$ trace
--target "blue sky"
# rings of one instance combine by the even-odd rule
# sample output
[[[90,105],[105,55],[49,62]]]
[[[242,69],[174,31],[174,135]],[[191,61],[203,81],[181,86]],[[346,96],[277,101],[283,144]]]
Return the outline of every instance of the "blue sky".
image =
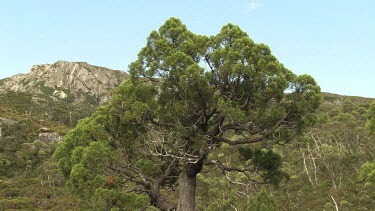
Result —
[[[345,1],[341,0],[281,0],[277,1],[265,0],[249,1],[239,0],[191,1],[163,0],[158,1],[142,0],[135,1],[115,0],[9,0],[0,2],[0,79],[19,73],[27,73],[33,64],[53,63],[58,60],[75,61],[85,61],[91,64],[126,71],[129,63],[136,59],[137,52],[145,45],[146,38],[151,31],[159,28],[170,16],[178,17],[194,34],[215,35],[224,24],[231,23],[239,25],[255,42],[269,45],[274,55],[288,68],[297,74],[310,74],[316,79],[323,91],[347,95],[375,97],[375,1],[369,0]]]

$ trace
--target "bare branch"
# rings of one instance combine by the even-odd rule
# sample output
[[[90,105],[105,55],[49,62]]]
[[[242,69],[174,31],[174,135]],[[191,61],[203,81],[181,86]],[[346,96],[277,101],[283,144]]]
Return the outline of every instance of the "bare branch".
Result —
[[[250,138],[244,138],[238,139],[233,141],[222,137],[215,136],[213,139],[220,143],[221,142],[226,143],[230,145],[235,145],[250,144],[260,142],[266,139],[282,126],[282,123],[284,123],[284,120],[289,116],[290,112],[287,112],[287,113],[284,118],[283,118],[277,122],[274,126],[274,127],[269,130],[267,130],[260,132],[256,134],[251,134],[254,135]]]
[[[120,174],[124,175],[126,180],[128,180],[137,184],[140,185],[144,186],[147,185],[147,181],[143,181],[143,180],[136,179],[136,177],[128,172],[129,171],[125,171],[118,169],[117,169],[111,166],[106,166],[107,169],[117,173]]]
[[[245,169],[234,167],[228,167],[224,165],[221,161],[217,160],[213,160],[211,161],[206,161],[205,164],[207,165],[214,164],[218,165],[222,172],[228,180],[229,181],[232,183],[242,185],[246,185],[246,184],[238,182],[231,180],[228,174],[229,172],[234,171],[239,172],[245,175],[249,181],[260,184],[267,184],[267,182],[263,182],[252,179],[250,175],[249,176],[248,171],[250,171],[250,169]]]
[[[238,211],[238,209],[231,204],[229,205],[236,211]]]
[[[238,145],[247,144],[256,143],[264,140],[267,137],[264,135],[260,136],[257,136],[252,138],[248,138],[238,139],[234,141],[232,141],[229,139],[221,137],[213,137],[214,140],[219,143],[221,142],[226,143],[230,145]]]
[[[313,182],[310,174],[307,167],[305,154],[304,153],[300,147],[300,152],[302,153],[303,161],[306,174],[308,177],[308,179],[311,184],[314,189],[315,187],[315,186]]]
[[[169,127],[174,128],[174,125],[172,124],[159,122],[159,121],[154,119],[150,117],[149,119],[152,124],[159,126],[165,127]]]
[[[331,198],[333,201],[334,202],[336,211],[339,211],[338,206],[333,196],[331,196]]]

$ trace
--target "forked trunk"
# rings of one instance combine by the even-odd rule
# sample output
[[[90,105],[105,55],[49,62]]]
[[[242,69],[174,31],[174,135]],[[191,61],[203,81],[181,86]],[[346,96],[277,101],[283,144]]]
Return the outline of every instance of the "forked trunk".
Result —
[[[188,174],[186,170],[184,170],[180,173],[179,178],[179,199],[177,209],[177,211],[194,211],[195,209],[195,200],[196,180],[196,174]]]

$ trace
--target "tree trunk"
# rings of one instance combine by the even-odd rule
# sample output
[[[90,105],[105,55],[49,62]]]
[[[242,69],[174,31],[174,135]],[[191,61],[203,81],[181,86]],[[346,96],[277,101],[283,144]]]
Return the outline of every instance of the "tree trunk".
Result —
[[[150,190],[149,191],[149,197],[151,198],[150,205],[153,206],[157,207],[159,210],[163,211],[167,211],[168,209],[166,205],[162,202],[159,191],[160,190],[160,186],[159,185],[155,187],[154,187]]]
[[[196,174],[189,174],[185,169],[180,173],[179,178],[179,199],[177,209],[177,211],[194,211],[195,209],[195,200],[196,180]]]
[[[150,191],[149,195],[151,199],[151,202],[150,202],[152,206],[158,207],[159,209],[161,208],[160,197],[159,190],[154,189],[150,190]]]

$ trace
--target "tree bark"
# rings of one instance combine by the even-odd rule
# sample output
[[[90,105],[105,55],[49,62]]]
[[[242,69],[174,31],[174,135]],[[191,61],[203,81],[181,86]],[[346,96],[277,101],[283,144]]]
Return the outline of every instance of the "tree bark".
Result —
[[[150,191],[149,195],[151,199],[151,202],[150,202],[152,206],[158,207],[159,209],[163,210],[161,206],[160,200],[160,196],[159,191],[158,189],[154,189],[150,190]]]
[[[156,186],[150,189],[148,194],[151,200],[150,203],[150,205],[156,207],[161,211],[166,211],[168,210],[167,205],[162,200],[160,194],[160,185],[156,185]]]
[[[195,209],[195,200],[196,180],[196,174],[189,174],[187,170],[185,169],[180,173],[179,178],[179,199],[177,209],[177,211],[194,211]]]

